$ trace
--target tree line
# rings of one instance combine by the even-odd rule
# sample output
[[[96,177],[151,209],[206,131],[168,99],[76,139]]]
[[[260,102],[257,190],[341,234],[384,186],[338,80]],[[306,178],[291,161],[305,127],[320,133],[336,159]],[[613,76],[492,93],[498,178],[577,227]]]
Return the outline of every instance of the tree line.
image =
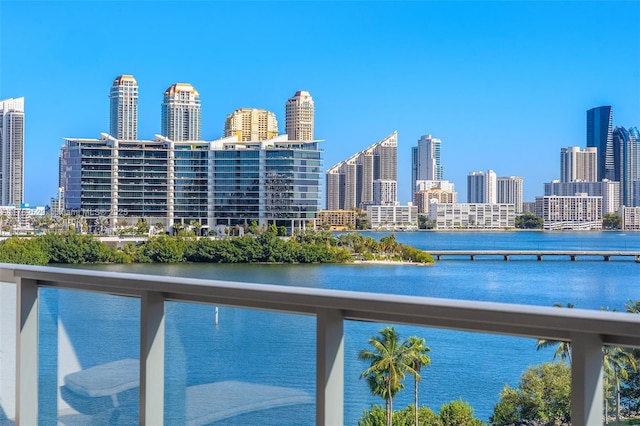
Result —
[[[383,259],[424,263],[433,263],[433,257],[413,247],[398,243],[394,236],[382,237],[380,241],[357,234],[346,234],[335,236],[331,232],[313,230],[299,231],[286,238],[278,236],[279,230],[273,225],[258,234],[250,234],[239,237],[213,238],[199,238],[184,232],[176,236],[162,235],[151,237],[140,243],[129,242],[122,247],[111,247],[94,236],[75,232],[51,233],[28,238],[12,237],[0,242],[0,262],[37,265],[91,263],[170,263],[193,262],[226,263],[346,263],[358,259],[370,260]]]

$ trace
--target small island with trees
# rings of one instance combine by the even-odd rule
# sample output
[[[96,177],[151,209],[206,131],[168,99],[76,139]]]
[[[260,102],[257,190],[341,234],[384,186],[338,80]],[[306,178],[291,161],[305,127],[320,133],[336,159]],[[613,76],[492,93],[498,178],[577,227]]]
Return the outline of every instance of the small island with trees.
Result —
[[[59,233],[50,232],[39,236],[23,237],[14,236],[0,242],[0,262],[35,265],[93,263],[178,263],[189,262],[228,263],[347,263],[355,262],[406,263],[420,265],[434,264],[433,257],[426,252],[398,242],[393,234],[377,240],[352,232],[338,235],[325,231],[308,230],[296,232],[288,237],[279,236],[279,230],[273,225],[257,232],[241,236],[217,237],[196,237],[194,233],[182,231],[175,236],[161,235],[150,237],[141,242],[127,242],[121,246],[111,246],[92,235],[70,231]]]

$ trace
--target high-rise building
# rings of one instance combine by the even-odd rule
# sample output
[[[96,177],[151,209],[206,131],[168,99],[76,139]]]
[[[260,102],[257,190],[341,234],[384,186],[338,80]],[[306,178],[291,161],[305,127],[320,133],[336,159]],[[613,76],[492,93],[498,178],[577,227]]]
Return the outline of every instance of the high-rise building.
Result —
[[[378,179],[388,181],[397,181],[397,132],[394,132],[384,139],[353,155],[346,160],[342,161],[330,168],[326,173],[326,209],[331,210],[363,208],[367,205],[371,205],[374,200],[374,181]]]
[[[441,140],[430,135],[423,135],[418,141],[418,145],[412,148],[412,178],[411,183],[413,192],[413,187],[418,180],[444,180],[444,171],[441,162]]]
[[[576,181],[593,182],[598,181],[598,163],[597,148],[593,147],[588,147],[583,150],[576,146],[561,148],[560,161],[561,175],[560,182],[572,182]]]
[[[388,180],[376,179],[373,183],[373,205],[395,205],[397,200],[397,181],[393,180]]]
[[[522,205],[523,199],[523,178],[515,176],[511,176],[509,177],[497,177],[496,182],[496,202],[499,203],[515,204],[515,213],[518,214],[522,213],[523,209]]]
[[[135,78],[131,75],[120,75],[114,80],[110,90],[110,134],[117,139],[124,140],[137,140],[138,115],[138,86]]]
[[[7,99],[0,101],[0,205],[6,206],[12,204],[18,206],[24,202],[24,121],[25,117],[24,104],[24,98]]]
[[[491,170],[486,171],[488,172],[478,171],[470,173],[467,178],[467,203],[489,203],[493,204],[497,202],[497,178],[495,172]]]
[[[175,142],[186,141],[196,141],[200,140],[201,119],[201,107],[199,94],[191,84],[183,83],[177,83],[170,86],[164,93],[164,97],[162,105],[162,135],[170,139]]]
[[[605,180],[594,182],[584,182],[580,181],[568,182],[553,181],[548,183],[544,183],[544,196],[573,196],[578,193],[585,193],[590,196],[597,196],[602,197],[602,214],[616,213],[621,205],[620,190],[620,182],[603,179]]]
[[[237,136],[239,141],[262,141],[272,139],[278,136],[278,125],[275,114],[269,111],[263,109],[247,108],[241,108],[228,115],[225,122],[224,133],[225,137]]]
[[[634,194],[634,182],[640,180],[640,142],[637,138],[638,130],[634,128],[628,130],[622,127],[616,127],[613,132],[613,174],[612,179],[619,182],[621,187],[621,204],[631,208],[635,205]]]
[[[597,148],[598,162],[598,172],[597,180],[608,179],[613,180],[613,147],[612,124],[612,110],[611,106],[601,106],[587,110],[586,141],[587,147],[593,147]]]
[[[288,99],[286,105],[286,114],[285,131],[290,140],[300,140],[307,141],[314,140],[314,101],[308,91],[297,91],[292,98]]]

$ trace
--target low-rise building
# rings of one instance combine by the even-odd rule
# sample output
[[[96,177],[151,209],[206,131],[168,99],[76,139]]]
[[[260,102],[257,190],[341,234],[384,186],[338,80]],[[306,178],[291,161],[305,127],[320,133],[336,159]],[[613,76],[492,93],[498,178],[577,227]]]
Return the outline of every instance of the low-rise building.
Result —
[[[415,230],[419,227],[417,222],[418,210],[411,202],[406,205],[371,205],[367,206],[367,218],[372,229],[395,229],[400,228],[408,230]]]
[[[428,217],[435,225],[435,229],[502,229],[515,227],[515,204],[503,203],[439,203],[435,200],[432,200],[429,206],[429,213]]]
[[[558,196],[554,195],[550,196],[536,197],[536,210],[540,211],[544,222],[543,229],[548,230],[598,230],[602,229],[602,196],[590,196],[585,193],[580,193],[573,196]]]
[[[316,214],[316,225],[329,225],[332,230],[336,230],[355,229],[356,225],[357,211],[353,210],[319,210]]]
[[[640,207],[631,207],[621,206],[618,213],[622,220],[622,230],[629,230],[640,231]]]
[[[413,196],[414,202],[418,209],[418,213],[428,213],[430,201],[435,200],[439,203],[457,203],[457,193],[455,192],[438,188],[433,188],[428,190],[422,190],[414,192]]]

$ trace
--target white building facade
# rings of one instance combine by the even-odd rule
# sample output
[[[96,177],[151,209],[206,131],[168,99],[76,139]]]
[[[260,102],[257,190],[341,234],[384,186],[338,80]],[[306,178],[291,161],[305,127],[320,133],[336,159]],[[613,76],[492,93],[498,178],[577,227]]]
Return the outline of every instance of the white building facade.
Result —
[[[121,140],[137,140],[138,116],[138,86],[135,78],[131,75],[121,75],[116,78],[113,83],[110,90],[110,134],[114,137]]]
[[[621,197],[620,182],[605,180],[598,182],[565,182],[553,181],[548,183],[544,183],[544,195],[549,196],[553,195],[560,196],[572,196],[581,193],[585,193],[590,196],[598,196],[602,197],[602,214],[617,213],[621,204]]]
[[[410,203],[406,205],[371,205],[367,206],[367,217],[372,229],[394,229],[401,228],[407,230],[418,229],[418,209]]]
[[[8,99],[0,101],[0,205],[19,205],[24,202],[24,138],[25,120],[24,97],[13,99]]]
[[[516,216],[514,204],[480,203],[439,203],[433,200],[430,204],[428,218],[435,223],[435,229],[506,229],[515,227],[515,218]]]
[[[572,182],[577,181],[594,182],[598,180],[598,156],[596,147],[588,147],[581,150],[580,147],[574,146],[573,147],[561,148],[560,158],[561,178],[561,182]]]
[[[544,222],[543,229],[548,230],[598,230],[602,229],[602,196],[590,196],[585,193],[581,193],[573,196],[550,196],[536,197],[536,210],[540,211]]]
[[[627,207],[623,205],[620,209],[618,213],[622,220],[622,229],[632,231],[640,231],[640,207]]]
[[[496,182],[496,202],[499,204],[514,204],[516,214],[519,214],[523,212],[522,201],[523,203],[523,178],[516,176],[511,176],[509,177],[497,177]]]
[[[497,178],[496,174],[493,170],[489,170],[486,172],[481,171],[471,172],[467,178],[467,203],[484,203],[497,204]]]

